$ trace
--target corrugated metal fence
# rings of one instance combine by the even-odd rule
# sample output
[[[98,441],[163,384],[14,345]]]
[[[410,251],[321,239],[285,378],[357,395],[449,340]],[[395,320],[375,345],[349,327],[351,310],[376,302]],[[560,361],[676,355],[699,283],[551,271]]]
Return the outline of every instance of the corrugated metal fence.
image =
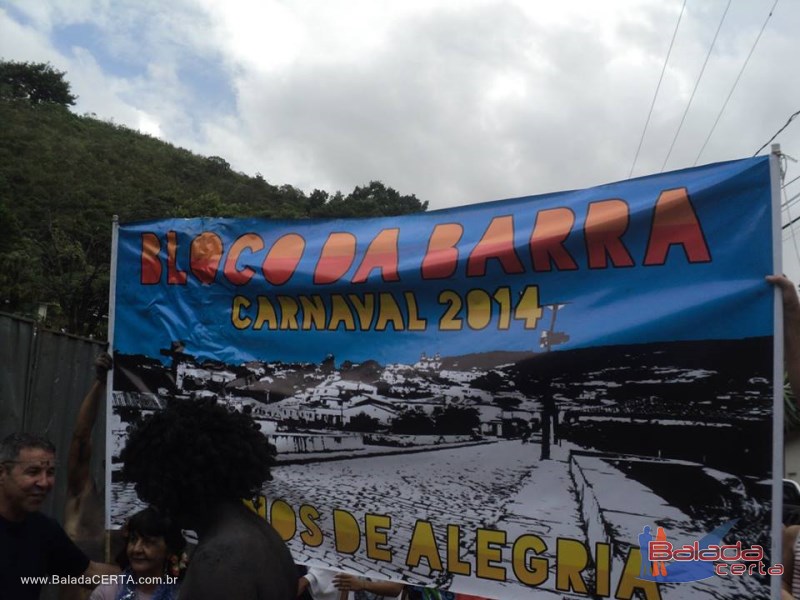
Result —
[[[104,343],[39,328],[33,321],[0,313],[0,438],[16,431],[28,431],[44,435],[56,445],[58,461],[55,489],[41,510],[62,522],[66,489],[66,460],[75,420],[82,400],[94,381],[94,357],[106,347]],[[105,450],[105,403],[101,406],[93,433],[92,474],[101,492],[104,488],[103,466]]]

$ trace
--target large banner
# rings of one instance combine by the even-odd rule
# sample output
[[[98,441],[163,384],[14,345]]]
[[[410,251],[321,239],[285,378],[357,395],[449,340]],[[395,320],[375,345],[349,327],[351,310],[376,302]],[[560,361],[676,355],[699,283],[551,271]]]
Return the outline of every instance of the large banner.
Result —
[[[773,539],[770,478],[779,478],[774,419],[774,291],[763,278],[776,269],[770,158],[761,157],[677,171],[583,190],[492,202],[400,217],[350,220],[172,219],[119,225],[112,340],[116,363],[109,424],[110,526],[116,528],[139,504],[131,487],[118,481],[119,457],[129,423],[170,403],[212,395],[232,410],[249,411],[279,451],[274,477],[253,507],[285,537],[297,562],[497,598],[763,598],[769,595]],[[707,555],[640,552],[639,548],[684,548],[706,549]],[[719,557],[719,546],[738,546],[740,553]]]

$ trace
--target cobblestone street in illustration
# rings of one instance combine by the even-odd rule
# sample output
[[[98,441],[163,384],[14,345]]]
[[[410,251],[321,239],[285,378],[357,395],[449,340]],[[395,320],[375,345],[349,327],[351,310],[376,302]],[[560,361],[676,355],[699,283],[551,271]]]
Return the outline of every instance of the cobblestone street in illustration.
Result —
[[[543,555],[549,559],[553,571],[556,538],[585,539],[579,525],[579,513],[567,470],[566,452],[557,446],[552,449],[553,460],[539,461],[540,446],[515,440],[428,452],[278,467],[268,488],[270,499],[282,499],[297,510],[301,504],[310,504],[320,511],[320,527],[329,536],[333,530],[332,510],[337,508],[351,513],[362,524],[366,513],[386,514],[386,505],[393,507],[387,545],[406,549],[416,522],[422,520],[432,524],[442,562],[447,559],[447,524],[462,524],[461,556],[473,555],[477,528],[506,530],[508,539],[500,564],[513,578],[510,551],[514,540],[524,533],[539,535],[549,547]],[[353,555],[337,562],[341,568],[369,573],[376,577],[396,579],[407,557],[401,552],[393,552],[393,561],[375,572],[375,562],[367,559],[363,546]],[[413,572],[419,584],[451,586],[459,589],[459,579],[436,579],[424,558]],[[293,554],[299,562],[316,562],[296,536],[292,543]],[[325,540],[325,558],[336,564],[332,540]],[[486,585],[496,596],[498,582],[492,581]],[[554,586],[553,573],[541,589]],[[537,475],[547,490],[537,488]],[[518,582],[503,585],[519,587]],[[529,514],[534,503],[536,514]]]

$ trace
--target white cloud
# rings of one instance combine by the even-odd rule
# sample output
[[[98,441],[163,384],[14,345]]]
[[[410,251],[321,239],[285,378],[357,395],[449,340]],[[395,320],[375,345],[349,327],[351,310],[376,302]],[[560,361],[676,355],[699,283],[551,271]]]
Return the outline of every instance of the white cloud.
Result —
[[[33,29],[20,25],[4,10],[0,8],[0,30],[2,34],[0,38],[0,56],[8,60],[25,60],[37,62],[46,62],[53,59],[53,51],[46,32]]]
[[[10,4],[30,22],[24,26],[0,12],[4,34],[0,47],[7,58],[45,60],[66,71],[80,100],[77,108],[137,128],[206,155],[220,155],[245,173],[261,172],[270,183],[347,191],[374,178],[426,200],[434,207],[593,185],[627,177],[683,0],[623,0],[607,3],[585,0],[562,3],[480,0],[377,2],[369,0],[308,0],[304,2],[181,0],[172,3],[53,0],[32,3],[19,1]],[[751,155],[796,110],[800,87],[789,66],[800,44],[793,28],[800,5],[781,3],[702,156],[702,163]],[[660,170],[726,4],[722,2],[688,3],[634,174]],[[692,165],[774,0],[733,3],[666,168]],[[56,42],[65,25],[93,25],[100,34],[65,49]],[[800,125],[781,135],[785,151],[800,154]]]

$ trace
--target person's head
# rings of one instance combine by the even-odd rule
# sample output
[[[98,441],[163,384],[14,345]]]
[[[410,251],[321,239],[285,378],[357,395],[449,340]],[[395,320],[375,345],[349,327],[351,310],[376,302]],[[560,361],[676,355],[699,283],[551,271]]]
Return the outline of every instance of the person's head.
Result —
[[[27,433],[15,433],[4,438],[0,444],[0,514],[10,520],[22,520],[27,513],[34,512],[39,509],[54,485],[55,475],[55,447],[50,441],[38,435]]]
[[[196,527],[198,518],[204,518],[209,509],[223,501],[251,498],[259,492],[263,483],[270,478],[270,467],[274,460],[275,451],[250,415],[230,411],[213,400],[173,401],[168,407],[149,416],[132,430],[121,456],[123,463],[122,478],[135,484],[135,489],[140,498],[173,518],[181,518],[183,526]]]
[[[174,556],[179,557],[184,550],[185,542],[180,529],[168,518],[159,513],[156,509],[149,507],[132,516],[125,524],[125,546],[117,557],[117,561],[122,569],[130,567],[132,572],[139,576],[149,576],[156,577],[162,575],[168,565],[168,559]]]

